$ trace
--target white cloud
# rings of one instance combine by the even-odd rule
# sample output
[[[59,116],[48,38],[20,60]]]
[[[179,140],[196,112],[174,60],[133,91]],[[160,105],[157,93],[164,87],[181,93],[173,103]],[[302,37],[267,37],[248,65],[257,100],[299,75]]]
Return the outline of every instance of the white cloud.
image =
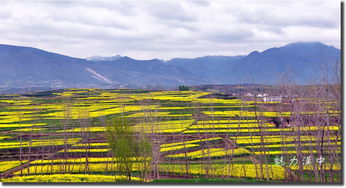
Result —
[[[278,1],[262,0],[227,1],[217,0],[212,1],[196,0],[161,1],[157,0],[131,1],[113,1],[109,0],[97,1],[58,1],[38,1],[33,0],[12,1],[6,0],[0,7],[0,43],[30,46],[76,57],[87,57],[95,55],[111,56],[116,54],[125,55],[141,59],[161,58],[168,59],[175,57],[194,57],[206,55],[231,55],[246,54],[254,50],[263,50],[270,47],[284,45],[288,43],[300,41],[319,41],[340,48],[340,1],[288,1],[282,0]]]

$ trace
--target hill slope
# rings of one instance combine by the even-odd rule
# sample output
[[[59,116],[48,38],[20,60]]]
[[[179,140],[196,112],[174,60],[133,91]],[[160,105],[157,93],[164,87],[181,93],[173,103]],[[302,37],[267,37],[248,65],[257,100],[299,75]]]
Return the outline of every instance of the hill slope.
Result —
[[[6,45],[0,45],[0,86],[5,87],[35,87],[39,86],[50,87],[112,87],[119,84],[124,85],[134,85],[137,87],[143,87],[147,85],[155,85],[170,86],[184,84],[193,84],[197,82],[191,74],[174,66],[167,65],[157,60],[138,61],[125,57],[120,58],[115,61],[107,62],[98,62],[88,61],[84,59],[74,58],[29,47],[22,47]]]
[[[5,45],[0,45],[0,88],[33,87],[91,87],[106,88],[124,86],[135,88],[141,88],[151,86],[157,86],[165,88],[174,87],[181,85],[208,84],[243,84],[247,83],[264,84],[277,84],[288,72],[292,75],[296,83],[301,84],[309,84],[320,79],[323,68],[327,67],[325,73],[331,77],[336,74],[332,69],[336,63],[340,63],[340,50],[336,48],[319,43],[294,43],[281,47],[268,49],[262,52],[255,51],[245,56],[206,56],[193,59],[176,58],[166,62],[157,59],[147,60],[137,60],[127,57],[117,56],[109,58],[105,57],[98,57],[93,60],[80,59],[49,52],[34,48]]]
[[[297,84],[309,84],[320,79],[321,71],[325,68],[327,74],[332,76],[336,72],[332,70],[335,64],[340,64],[340,50],[334,47],[325,45],[321,43],[314,42],[312,43],[294,43],[278,48],[271,48],[261,52],[256,51],[252,52],[246,56],[225,56],[219,57],[215,56],[190,59],[171,59],[168,63],[182,68],[188,71],[193,72],[200,78],[206,77],[214,83],[231,84],[242,84],[246,83],[267,84],[276,84],[288,74],[291,74]]]

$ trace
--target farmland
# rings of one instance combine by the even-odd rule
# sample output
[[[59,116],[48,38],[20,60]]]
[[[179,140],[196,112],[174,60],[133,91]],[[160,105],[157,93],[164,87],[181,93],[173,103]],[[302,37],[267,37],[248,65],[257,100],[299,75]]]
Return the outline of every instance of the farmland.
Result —
[[[125,181],[142,182],[192,181],[200,179],[207,180],[238,182],[321,182],[336,183],[341,181],[341,130],[339,101],[323,100],[316,98],[300,98],[294,102],[304,101],[305,106],[318,105],[318,111],[311,108],[301,108],[297,110],[288,110],[286,102],[265,102],[234,97],[230,99],[209,98],[210,93],[198,91],[165,91],[133,90],[65,89],[55,91],[36,93],[25,95],[0,95],[0,164],[1,182],[121,182]],[[135,139],[146,139],[150,146],[150,155],[135,155],[121,159],[110,145],[109,126],[119,118],[126,119]],[[296,120],[289,126],[276,126],[271,120],[275,118],[290,118]],[[131,173],[123,173],[120,167],[126,163],[131,163]]]

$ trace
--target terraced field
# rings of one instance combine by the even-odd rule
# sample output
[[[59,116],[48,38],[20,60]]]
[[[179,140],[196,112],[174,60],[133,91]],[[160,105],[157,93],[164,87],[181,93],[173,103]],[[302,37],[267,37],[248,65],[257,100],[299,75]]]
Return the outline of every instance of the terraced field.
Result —
[[[107,139],[107,123],[117,116],[130,120],[132,130],[149,138],[152,150],[150,157],[134,157],[126,160],[133,161],[131,181],[152,182],[168,179],[175,180],[203,178],[216,179],[230,179],[241,182],[340,182],[341,170],[341,133],[340,112],[332,108],[333,101],[320,101],[313,99],[312,101],[324,104],[328,107],[319,111],[302,111],[298,114],[287,111],[266,111],[263,106],[283,105],[273,102],[264,104],[256,101],[247,101],[236,98],[232,99],[204,98],[210,93],[194,91],[168,91],[122,90],[70,89],[24,95],[8,95],[0,96],[0,170],[2,182],[108,182],[129,181],[129,177],[118,170],[122,161],[115,158]],[[311,123],[295,125],[288,127],[276,127],[270,120],[276,117],[299,117],[317,117],[327,119],[323,125]]]

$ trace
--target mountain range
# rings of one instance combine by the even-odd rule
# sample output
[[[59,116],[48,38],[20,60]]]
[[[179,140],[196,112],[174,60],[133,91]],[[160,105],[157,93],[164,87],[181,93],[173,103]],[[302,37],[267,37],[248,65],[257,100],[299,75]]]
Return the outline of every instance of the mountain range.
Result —
[[[318,42],[311,42],[307,43],[294,43],[279,47],[270,48],[261,52],[253,51],[247,55],[237,56],[207,56],[195,58],[176,58],[166,61],[157,59],[147,60],[138,60],[125,56],[118,55],[111,57],[94,56],[86,59],[76,58],[29,47],[13,46],[4,44],[0,45],[0,90],[6,88],[40,87],[61,88],[73,87],[82,88],[90,87],[97,88],[112,88],[116,87],[141,88],[148,88],[152,87],[169,88],[176,87],[180,85],[215,84],[245,84],[250,83],[271,85],[279,83],[289,73],[297,84],[310,84],[319,80],[323,71],[329,76],[334,74],[333,69],[334,65],[340,64],[340,50],[332,46],[328,46]]]

